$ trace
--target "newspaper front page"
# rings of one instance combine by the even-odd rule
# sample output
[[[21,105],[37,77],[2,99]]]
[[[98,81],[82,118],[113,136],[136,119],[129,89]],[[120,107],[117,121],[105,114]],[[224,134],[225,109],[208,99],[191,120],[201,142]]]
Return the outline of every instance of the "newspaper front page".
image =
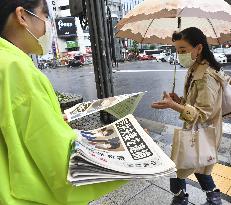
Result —
[[[71,108],[64,111],[67,117],[68,122],[93,114],[99,111],[103,110],[107,112],[115,117],[119,119],[126,116],[126,115],[131,114],[134,112],[138,104],[142,98],[144,94],[144,92],[138,92],[140,93],[127,94],[103,99],[99,99],[92,102],[86,102],[78,104]]]
[[[124,180],[137,178],[144,179],[148,179],[172,173],[175,171],[175,165],[172,161],[143,129],[136,120],[133,115],[129,115],[111,124],[96,130],[84,131],[76,130],[78,137],[73,144],[72,153],[70,159],[68,177],[67,176],[69,182],[77,186],[88,184],[124,179]]]

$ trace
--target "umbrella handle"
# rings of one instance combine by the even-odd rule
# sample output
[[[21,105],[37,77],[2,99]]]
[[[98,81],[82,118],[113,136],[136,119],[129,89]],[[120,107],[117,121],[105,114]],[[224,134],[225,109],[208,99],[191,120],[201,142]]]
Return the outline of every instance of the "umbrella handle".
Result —
[[[177,53],[176,51],[176,55],[174,63],[174,77],[173,82],[172,93],[176,92],[175,91],[176,81],[176,73],[177,69],[176,65]]]
[[[174,78],[173,82],[172,93],[176,92],[175,91],[176,81],[176,68],[177,70],[176,66],[177,52],[176,50],[176,54],[174,64]],[[181,17],[178,17],[178,25],[179,33],[181,30],[182,21]],[[182,13],[182,10],[181,11]]]

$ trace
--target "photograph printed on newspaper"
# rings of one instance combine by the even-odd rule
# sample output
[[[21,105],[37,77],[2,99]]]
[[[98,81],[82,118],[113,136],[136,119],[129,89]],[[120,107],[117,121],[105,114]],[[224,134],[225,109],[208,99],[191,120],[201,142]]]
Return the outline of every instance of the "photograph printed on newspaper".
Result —
[[[136,120],[133,115],[129,115],[111,124],[96,130],[84,131],[76,130],[78,138],[74,142],[69,164],[68,181],[77,186],[85,184],[98,183],[104,181],[108,181],[126,179],[133,179],[135,178],[148,179],[172,173],[175,171],[175,165],[172,161],[143,129]]]
[[[138,104],[142,98],[144,94],[144,92],[138,92],[140,93],[127,94],[103,99],[99,99],[91,102],[86,102],[78,104],[64,111],[66,115],[68,122],[70,122],[92,114],[97,112],[103,110],[107,112],[112,115],[118,119],[124,117],[129,114],[132,114],[135,110]]]

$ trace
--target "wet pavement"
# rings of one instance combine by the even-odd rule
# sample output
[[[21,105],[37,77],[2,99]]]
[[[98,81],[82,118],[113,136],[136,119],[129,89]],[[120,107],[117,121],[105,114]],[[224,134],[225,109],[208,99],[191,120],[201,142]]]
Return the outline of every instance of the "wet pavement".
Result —
[[[115,68],[113,74],[115,93],[116,95],[144,91],[148,91],[139,105],[135,113],[135,116],[168,124],[179,126],[183,123],[178,118],[179,114],[171,110],[154,110],[150,108],[151,102],[160,100],[162,95],[163,91],[171,92],[172,88],[174,66],[166,63],[147,61],[142,61],[140,62],[129,62],[120,64],[118,69]],[[48,77],[56,90],[63,92],[73,93],[84,96],[84,100],[92,100],[97,98],[95,83],[95,79],[92,65],[79,68],[71,68],[63,67],[55,69],[47,69],[43,71]],[[183,87],[186,70],[179,67],[177,69],[176,92],[179,96],[183,95]],[[231,66],[227,66],[223,69],[228,70],[231,75]]]
[[[151,103],[160,99],[163,91],[171,91],[173,76],[173,71],[166,71],[167,70],[171,70],[174,68],[167,63],[145,62],[136,62],[134,63],[129,63],[121,64],[117,70],[113,74],[115,93],[117,95],[128,93],[138,92],[143,91],[148,91],[139,105],[136,111],[135,115],[139,117],[146,118],[152,120],[168,123],[169,124],[180,125],[180,121],[178,121],[178,115],[174,112],[170,110],[161,111],[157,110],[154,110],[150,108]],[[76,68],[62,68],[45,70],[43,71],[48,77],[51,81],[55,89],[59,91],[78,94],[83,96],[85,100],[92,100],[97,98],[94,75],[93,71],[93,67],[89,66],[88,67]],[[177,74],[177,91],[181,96],[183,92],[183,85],[185,73],[182,69],[178,69],[180,70]],[[165,71],[161,72],[162,68]]]

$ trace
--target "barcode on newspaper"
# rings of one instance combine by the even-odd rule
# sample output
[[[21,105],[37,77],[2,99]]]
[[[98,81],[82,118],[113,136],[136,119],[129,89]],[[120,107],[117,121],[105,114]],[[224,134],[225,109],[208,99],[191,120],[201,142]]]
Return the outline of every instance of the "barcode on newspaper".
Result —
[[[153,154],[142,138],[128,118],[126,118],[116,123],[115,125],[127,148],[129,152],[134,160],[138,160],[142,159],[147,158],[153,155]]]

